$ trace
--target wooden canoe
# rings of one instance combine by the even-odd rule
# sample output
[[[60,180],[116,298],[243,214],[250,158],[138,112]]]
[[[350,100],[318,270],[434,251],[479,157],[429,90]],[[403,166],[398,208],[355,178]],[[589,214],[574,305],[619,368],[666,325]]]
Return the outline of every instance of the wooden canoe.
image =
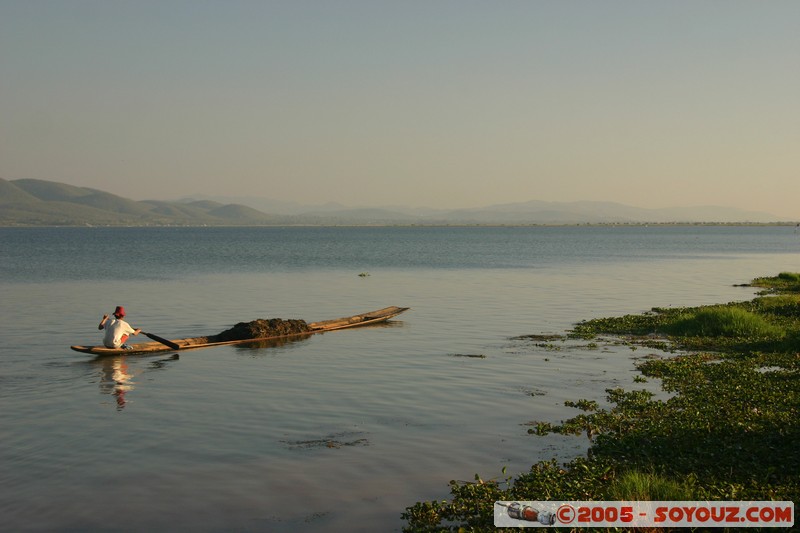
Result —
[[[333,330],[356,327],[384,322],[409,309],[410,308],[393,306],[382,309],[347,317],[308,323],[309,331],[280,336],[244,339],[216,342],[210,340],[209,336],[175,339],[170,341],[178,345],[178,350],[184,350],[238,344],[257,343],[265,340],[292,337],[301,337]],[[147,342],[135,344],[129,344],[130,349],[114,348],[108,348],[102,345],[93,346],[72,345],[71,349],[79,352],[102,356],[156,353],[176,350],[158,342]]]

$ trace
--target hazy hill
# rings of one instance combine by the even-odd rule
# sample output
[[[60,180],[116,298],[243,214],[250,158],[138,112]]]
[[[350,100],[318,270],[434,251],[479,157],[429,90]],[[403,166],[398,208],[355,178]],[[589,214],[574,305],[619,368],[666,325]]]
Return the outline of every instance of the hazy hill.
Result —
[[[0,179],[0,225],[257,225],[275,223],[277,218],[243,205],[227,205],[210,201],[189,203],[156,201],[135,201],[99,190],[43,180],[28,179],[10,180]]]
[[[554,202],[531,201],[519,203],[494,205],[482,208],[451,211],[445,217],[451,220],[472,221],[476,223],[487,223],[491,221],[498,223],[514,224],[532,220],[544,224],[603,223],[671,223],[686,222],[691,223],[736,222],[766,223],[779,221],[778,217],[767,213],[754,212],[731,208],[708,206],[656,209],[645,209],[612,202]]]
[[[714,206],[705,206],[659,209],[645,209],[612,202],[549,202],[534,200],[525,202],[491,205],[479,208],[450,210],[421,207],[391,206],[354,208],[332,203],[316,206],[303,206],[299,204],[256,197],[220,197],[198,196],[206,201],[213,200],[240,203],[270,213],[291,216],[299,223],[314,224],[400,224],[442,225],[453,224],[506,224],[513,225],[546,224],[617,223],[770,223],[782,221],[779,217],[766,213]]]
[[[235,198],[240,202],[229,202],[230,198],[205,197],[173,201],[157,200],[136,201],[99,190],[43,180],[28,179],[8,180],[0,179],[0,225],[189,225],[289,225],[294,224],[317,225],[472,225],[476,224],[495,225],[614,223],[766,223],[779,222],[779,218],[769,214],[715,206],[691,207],[664,209],[646,209],[610,202],[554,202],[534,201],[493,205],[472,209],[446,210],[397,206],[352,208],[332,203],[318,206],[308,206],[259,198]],[[265,212],[258,207],[272,205],[276,211]]]
[[[21,206],[29,203],[33,203],[37,201],[37,197],[27,192],[18,186],[0,178],[0,205],[15,206],[13,205]]]

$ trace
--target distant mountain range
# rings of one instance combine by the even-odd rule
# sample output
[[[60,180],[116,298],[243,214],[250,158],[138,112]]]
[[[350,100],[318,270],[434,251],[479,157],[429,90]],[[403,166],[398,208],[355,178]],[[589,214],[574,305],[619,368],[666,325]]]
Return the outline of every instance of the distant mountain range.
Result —
[[[550,202],[538,201],[493,205],[480,208],[448,210],[394,206],[367,208],[356,208],[333,204],[310,206],[261,198],[193,196],[171,201],[157,200],[136,201],[95,189],[36,179],[7,180],[0,178],[0,226],[82,226],[86,225],[141,226],[310,225],[531,225],[672,223],[780,223],[780,219],[772,214],[714,206],[655,209],[647,209],[609,202]]]
[[[0,225],[111,225],[115,226],[126,225],[251,225],[275,223],[275,218],[247,206],[205,201],[188,202],[150,201],[136,201],[98,190],[49,181],[32,179],[8,180],[0,179]]]

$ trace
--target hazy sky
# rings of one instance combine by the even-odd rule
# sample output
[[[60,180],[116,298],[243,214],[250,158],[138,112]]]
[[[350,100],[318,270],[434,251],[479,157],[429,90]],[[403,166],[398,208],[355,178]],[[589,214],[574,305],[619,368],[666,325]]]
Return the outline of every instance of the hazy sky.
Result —
[[[153,0],[0,0],[0,178],[39,178],[102,189],[134,199],[175,198],[190,194],[259,196],[310,203],[468,207],[537,199],[551,201],[602,200],[647,207],[708,204],[740,207],[800,219],[800,1],[529,1]]]

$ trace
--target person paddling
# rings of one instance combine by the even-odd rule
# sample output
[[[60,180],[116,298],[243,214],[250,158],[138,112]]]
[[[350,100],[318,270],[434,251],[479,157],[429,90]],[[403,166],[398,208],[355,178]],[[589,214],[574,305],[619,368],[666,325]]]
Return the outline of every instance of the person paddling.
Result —
[[[129,348],[125,343],[130,336],[141,333],[141,328],[133,329],[124,319],[126,314],[123,306],[117,306],[113,314],[113,318],[109,319],[109,315],[105,314],[102,319],[98,327],[99,330],[105,330],[103,344],[108,348]]]

